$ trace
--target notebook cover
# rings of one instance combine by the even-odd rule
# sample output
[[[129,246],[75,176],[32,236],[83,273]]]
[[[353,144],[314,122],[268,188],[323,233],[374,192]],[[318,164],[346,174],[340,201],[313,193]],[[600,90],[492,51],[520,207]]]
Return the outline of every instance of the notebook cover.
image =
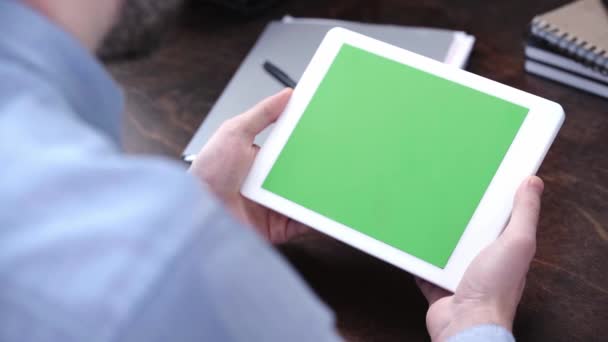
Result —
[[[608,72],[608,10],[601,0],[579,0],[536,17],[532,20],[531,31],[532,35],[547,42],[558,49],[563,53],[598,68],[602,72]]]

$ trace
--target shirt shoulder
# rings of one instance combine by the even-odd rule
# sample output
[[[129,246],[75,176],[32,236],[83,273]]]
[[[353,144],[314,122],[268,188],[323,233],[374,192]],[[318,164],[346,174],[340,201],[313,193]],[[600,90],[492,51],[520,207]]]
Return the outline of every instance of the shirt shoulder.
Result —
[[[123,93],[98,60],[78,42],[75,38],[48,19],[27,6],[22,0],[2,0],[0,4],[0,62],[5,72],[9,71],[9,76],[15,74],[10,72],[18,70],[20,74],[26,74],[34,77],[39,85],[44,83],[61,93],[63,99],[73,113],[79,116],[82,121],[109,138],[114,144],[118,145],[120,118],[124,105]],[[5,79],[2,83],[9,88],[12,84]],[[33,88],[34,92],[40,88]],[[0,91],[0,97],[4,95]]]

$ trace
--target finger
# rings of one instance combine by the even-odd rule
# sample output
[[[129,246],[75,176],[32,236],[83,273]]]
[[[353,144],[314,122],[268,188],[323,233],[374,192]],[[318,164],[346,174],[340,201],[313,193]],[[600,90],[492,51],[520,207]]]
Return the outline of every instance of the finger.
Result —
[[[270,239],[272,243],[282,243],[287,242],[291,240],[296,237],[300,236],[311,231],[311,228],[297,221],[291,219],[277,212],[271,210],[268,215],[269,221],[269,225],[271,230]]]
[[[428,302],[430,306],[440,299],[450,295],[448,291],[442,289],[420,278],[416,277],[415,281],[417,285]]]
[[[233,119],[234,128],[238,130],[249,139],[253,140],[257,134],[261,132],[270,125],[275,122],[284,109],[292,93],[292,89],[287,88],[277,94],[265,99],[249,110]]]
[[[293,220],[290,219],[290,221],[288,225],[289,235],[289,236],[293,237],[302,235],[310,232],[313,230],[310,227],[297,221]]]
[[[523,182],[516,194],[514,201],[513,209],[510,221],[500,238],[510,245],[516,244],[518,248],[533,254],[536,243],[536,233],[541,205],[541,198],[544,187],[542,180],[536,176],[532,176]]]

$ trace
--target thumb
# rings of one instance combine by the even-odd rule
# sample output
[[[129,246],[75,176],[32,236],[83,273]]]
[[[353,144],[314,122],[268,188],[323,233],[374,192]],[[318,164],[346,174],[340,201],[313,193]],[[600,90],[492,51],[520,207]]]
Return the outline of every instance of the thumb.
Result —
[[[265,99],[246,112],[234,118],[233,123],[239,131],[249,139],[252,140],[261,132],[270,125],[275,122],[283,111],[290,98],[293,91],[291,88],[287,88],[279,93]]]
[[[517,191],[514,202],[512,214],[509,223],[500,238],[510,249],[514,249],[531,261],[536,249],[536,233],[541,204],[541,198],[544,187],[542,180],[536,176],[532,176],[525,180]]]
[[[445,297],[450,295],[450,293],[420,278],[415,277],[416,284],[424,296],[427,300],[430,306],[439,300]]]

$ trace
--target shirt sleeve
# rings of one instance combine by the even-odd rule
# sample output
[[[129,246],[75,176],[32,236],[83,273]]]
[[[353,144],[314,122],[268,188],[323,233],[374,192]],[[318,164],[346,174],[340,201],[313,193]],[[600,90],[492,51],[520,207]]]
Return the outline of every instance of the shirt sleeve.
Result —
[[[481,325],[479,326],[473,327],[458,334],[450,338],[449,338],[447,342],[516,342],[512,334],[501,326],[493,325]]]
[[[213,341],[285,341],[297,336],[303,340],[336,341],[332,315],[278,255],[254,234],[231,219],[222,208],[183,168],[159,158],[121,156],[112,144],[76,116],[53,89],[45,86],[23,70],[0,68],[0,77],[11,82],[0,85],[0,201],[0,279],[3,289],[0,293],[0,340],[23,341],[167,341]]]

